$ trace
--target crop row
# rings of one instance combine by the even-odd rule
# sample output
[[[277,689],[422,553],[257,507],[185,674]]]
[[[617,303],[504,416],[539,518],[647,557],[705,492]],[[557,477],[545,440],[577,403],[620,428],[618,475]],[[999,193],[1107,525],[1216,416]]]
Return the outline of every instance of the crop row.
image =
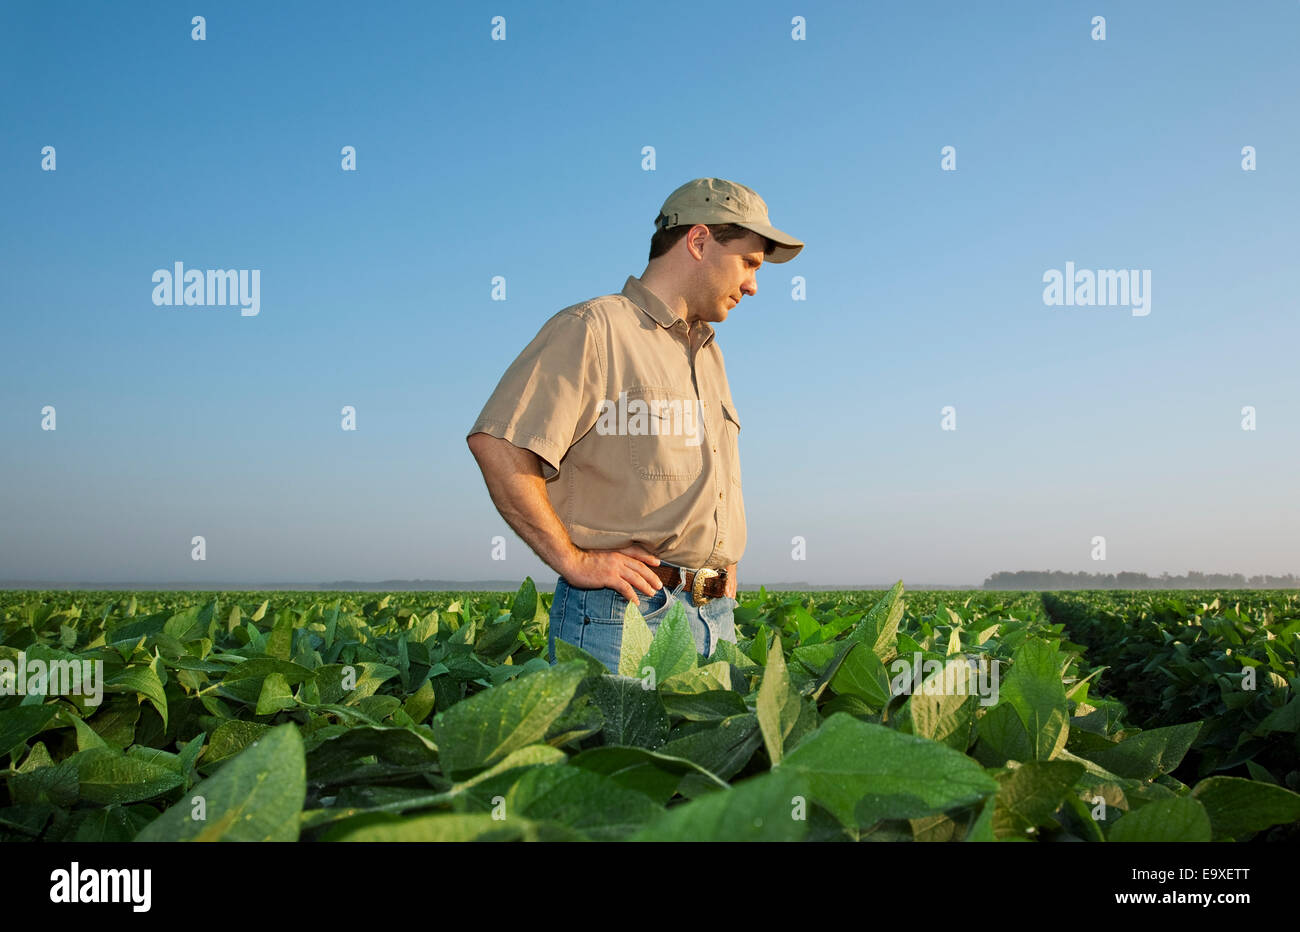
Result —
[[[1044,606],[1086,648],[1091,661],[1108,667],[1100,681],[1125,703],[1133,719],[1155,726],[1191,721],[1204,721],[1182,767],[1191,777],[1230,772],[1300,791],[1300,675],[1300,593],[1243,591],[1214,593],[1086,592],[1043,593]]]

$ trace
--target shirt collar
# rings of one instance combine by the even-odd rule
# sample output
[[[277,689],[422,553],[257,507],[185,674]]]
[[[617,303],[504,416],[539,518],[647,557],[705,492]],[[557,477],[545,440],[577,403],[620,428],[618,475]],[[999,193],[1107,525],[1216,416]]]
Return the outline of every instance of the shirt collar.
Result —
[[[631,300],[640,310],[665,329],[669,329],[683,319],[670,309],[666,303],[649,289],[638,277],[629,275],[622,290],[621,294]],[[702,326],[707,334],[700,347],[707,346],[713,339],[716,331],[706,322],[697,322],[697,326]]]

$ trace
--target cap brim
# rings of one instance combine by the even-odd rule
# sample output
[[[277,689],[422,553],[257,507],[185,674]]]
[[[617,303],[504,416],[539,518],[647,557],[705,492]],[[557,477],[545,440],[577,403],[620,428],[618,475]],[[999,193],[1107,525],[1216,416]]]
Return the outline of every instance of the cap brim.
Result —
[[[740,225],[757,233],[772,241],[775,245],[771,254],[765,257],[768,263],[782,263],[791,260],[801,251],[805,244],[801,241],[780,230],[767,224],[755,223],[741,223]]]

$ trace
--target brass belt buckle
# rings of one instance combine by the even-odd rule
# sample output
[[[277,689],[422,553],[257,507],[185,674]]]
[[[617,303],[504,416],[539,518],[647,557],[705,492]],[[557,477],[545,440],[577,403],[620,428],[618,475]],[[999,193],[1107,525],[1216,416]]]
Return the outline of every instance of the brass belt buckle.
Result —
[[[706,581],[719,576],[718,570],[706,567],[699,570],[694,576],[691,589],[693,600],[697,605],[703,605],[712,600],[703,596],[703,588]]]

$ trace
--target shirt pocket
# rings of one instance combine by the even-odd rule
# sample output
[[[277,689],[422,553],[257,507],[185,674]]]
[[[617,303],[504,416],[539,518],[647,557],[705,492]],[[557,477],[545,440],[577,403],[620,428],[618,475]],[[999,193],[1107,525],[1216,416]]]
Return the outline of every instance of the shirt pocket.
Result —
[[[693,480],[699,476],[703,467],[702,439],[703,429],[696,400],[664,387],[638,386],[627,390],[627,438],[631,465],[642,480]]]
[[[739,487],[741,482],[738,438],[741,425],[737,414],[733,406],[725,401],[720,401],[720,407],[723,413],[724,437],[727,453],[726,467],[732,484]]]

